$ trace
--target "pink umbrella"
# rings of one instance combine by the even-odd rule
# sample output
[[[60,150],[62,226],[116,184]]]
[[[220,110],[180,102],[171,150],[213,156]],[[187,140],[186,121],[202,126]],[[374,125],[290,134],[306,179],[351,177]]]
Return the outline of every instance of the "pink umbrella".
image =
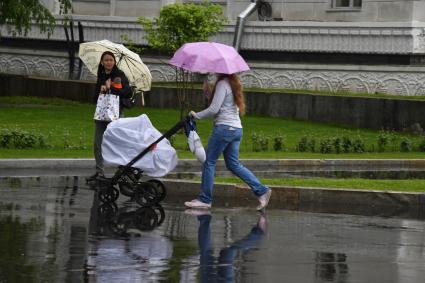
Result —
[[[247,64],[244,60],[234,48],[230,46],[213,42],[195,42],[193,43],[186,43],[176,51],[169,63],[175,66],[194,72],[206,73],[209,72],[227,74],[231,74],[240,72],[250,70]]]

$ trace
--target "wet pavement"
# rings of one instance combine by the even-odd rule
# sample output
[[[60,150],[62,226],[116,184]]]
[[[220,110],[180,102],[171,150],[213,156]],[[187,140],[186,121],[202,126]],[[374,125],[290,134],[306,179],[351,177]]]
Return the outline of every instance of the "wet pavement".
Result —
[[[269,209],[266,214],[257,213],[252,206],[245,208],[214,207],[211,213],[199,211],[185,211],[180,202],[175,203],[168,197],[162,206],[143,208],[121,196],[115,205],[104,205],[97,200],[93,191],[75,186],[54,188],[37,187],[25,188],[0,188],[0,282],[259,282],[422,282],[425,277],[425,223],[423,219],[411,219],[341,214],[307,212],[281,209]]]

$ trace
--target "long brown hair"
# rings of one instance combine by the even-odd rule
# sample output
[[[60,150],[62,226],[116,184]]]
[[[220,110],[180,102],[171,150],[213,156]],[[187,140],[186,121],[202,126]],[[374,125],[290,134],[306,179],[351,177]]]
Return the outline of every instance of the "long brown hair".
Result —
[[[212,95],[210,96],[209,103],[211,103],[216,89],[217,83],[223,79],[227,78],[229,81],[233,95],[235,104],[236,104],[239,109],[239,112],[242,117],[245,113],[245,102],[243,92],[243,88],[239,78],[236,74],[219,74],[219,75],[216,81],[212,90]]]

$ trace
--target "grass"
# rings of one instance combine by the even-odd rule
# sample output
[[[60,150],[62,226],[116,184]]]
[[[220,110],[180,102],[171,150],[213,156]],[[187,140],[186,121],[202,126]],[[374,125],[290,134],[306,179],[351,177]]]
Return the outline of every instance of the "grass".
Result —
[[[2,122],[0,129],[17,129],[42,134],[47,137],[47,142],[53,146],[47,149],[14,149],[0,148],[0,158],[93,158],[92,141],[94,133],[93,113],[94,105],[75,102],[59,99],[47,99],[31,97],[0,97],[0,118]],[[296,152],[295,148],[300,138],[304,136],[314,137],[318,139],[326,137],[347,136],[354,137],[361,136],[365,141],[369,150],[376,146],[379,131],[355,128],[336,124],[327,124],[248,115],[243,118],[244,132],[244,138],[241,145],[240,158],[264,159],[285,158],[350,159],[354,158],[375,159],[416,159],[425,158],[425,153],[416,151],[410,152],[392,152],[398,149],[399,143],[404,137],[411,140],[416,148],[424,138],[405,134],[393,133],[391,143],[385,152],[352,153],[346,154],[325,154],[306,152]],[[261,179],[264,183],[269,185],[311,187],[380,190],[407,192],[425,192],[425,180],[384,180],[316,178],[279,178],[277,179]],[[125,112],[127,117],[137,116],[145,112],[152,121],[155,127],[162,132],[172,127],[179,119],[179,111],[170,109],[136,108]],[[273,138],[279,135],[283,135],[286,151],[275,151],[271,150],[258,152],[252,151],[252,134],[269,137],[272,144]],[[178,152],[179,158],[194,158],[193,154],[187,150],[186,139],[183,134],[178,134],[175,138],[174,145]],[[209,121],[197,121],[198,131],[205,146],[213,123]],[[217,178],[217,182],[241,183],[238,178]],[[69,143],[75,148],[64,149],[65,139],[69,139]]]
[[[348,189],[371,190],[405,192],[425,192],[425,180],[421,179],[395,180],[385,179],[386,180],[378,179],[345,178],[300,178],[275,178],[271,179],[265,178],[259,178],[265,185],[284,186],[309,187],[318,188],[329,188]],[[214,182],[221,183],[234,183],[239,184],[243,183],[239,178],[232,178],[216,177]],[[195,180],[199,180],[199,178],[195,178]]]
[[[17,129],[42,134],[46,137],[47,141],[53,147],[46,149],[34,149],[28,150],[0,148],[0,158],[65,158],[92,157],[92,141],[94,133],[93,113],[94,105],[80,103],[58,99],[47,99],[31,97],[0,97],[0,118],[2,122],[0,129]],[[407,134],[393,133],[391,142],[385,152],[377,152],[338,154],[334,153],[326,154],[303,152],[297,152],[295,149],[302,136],[314,137],[318,140],[325,137],[349,136],[353,138],[360,136],[365,142],[369,151],[376,147],[379,131],[355,128],[341,125],[289,120],[288,119],[254,116],[249,115],[243,118],[244,132],[244,138],[241,144],[241,158],[325,158],[404,158],[408,159],[425,158],[425,152],[392,152],[398,150],[400,142],[403,138],[409,139],[416,149],[423,138]],[[156,128],[163,133],[179,121],[179,111],[171,109],[135,108],[125,112],[127,117],[137,116],[143,113],[147,114]],[[188,151],[184,134],[177,134],[174,140],[174,145],[178,152],[179,158],[194,158],[192,154]],[[258,152],[253,151],[252,144],[252,134],[269,138],[269,150]],[[212,126],[211,120],[198,121],[198,131],[205,146]],[[279,135],[283,136],[285,151],[273,151],[273,139]],[[66,139],[73,149],[65,149]]]

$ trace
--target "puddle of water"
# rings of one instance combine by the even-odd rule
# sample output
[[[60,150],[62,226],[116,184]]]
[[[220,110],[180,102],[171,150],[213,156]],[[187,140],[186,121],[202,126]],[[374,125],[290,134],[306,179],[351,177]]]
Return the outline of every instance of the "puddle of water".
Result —
[[[216,281],[239,282],[374,282],[421,282],[425,276],[425,221],[415,220],[278,210],[269,210],[266,215],[259,214],[251,208],[214,208],[212,212],[186,211],[179,205],[168,203],[152,208],[141,208],[134,203],[121,201],[114,206],[106,206],[99,203],[91,190],[74,188],[30,188],[26,189],[0,189],[0,282],[212,282]]]

